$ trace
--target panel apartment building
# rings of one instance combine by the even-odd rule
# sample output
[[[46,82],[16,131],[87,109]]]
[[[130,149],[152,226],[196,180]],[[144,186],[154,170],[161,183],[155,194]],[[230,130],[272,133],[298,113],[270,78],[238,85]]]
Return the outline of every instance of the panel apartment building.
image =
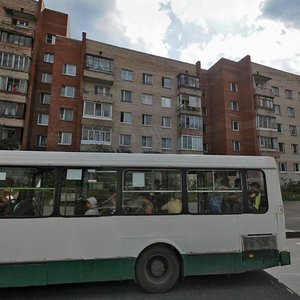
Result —
[[[236,62],[222,58],[208,70],[202,69],[199,61],[191,64],[110,45],[88,39],[86,33],[82,33],[82,40],[71,39],[68,15],[45,8],[43,1],[23,0],[1,0],[0,44],[0,149],[17,149],[41,151],[93,151],[216,154],[269,155],[277,159],[283,181],[299,180],[300,165],[298,129],[300,109],[300,76],[252,63],[249,55]]]

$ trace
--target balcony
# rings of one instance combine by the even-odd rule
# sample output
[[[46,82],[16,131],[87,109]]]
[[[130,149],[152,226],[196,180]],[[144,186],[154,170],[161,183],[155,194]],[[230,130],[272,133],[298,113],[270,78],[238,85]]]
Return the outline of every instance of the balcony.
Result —
[[[272,90],[264,87],[259,86],[255,86],[257,87],[254,87],[254,95],[258,95],[263,96],[274,98],[274,95]]]
[[[7,15],[18,18],[23,19],[30,21],[36,21],[36,16],[34,14],[25,12],[24,9],[19,10],[11,9],[13,8],[8,8],[4,7],[4,9]]]
[[[177,111],[179,111],[179,113],[189,113],[194,112],[198,114],[196,115],[202,115],[201,104],[201,99],[200,97],[196,95],[192,95],[183,93],[180,93],[178,96],[178,102]]]
[[[6,21],[2,20],[1,23],[1,29],[4,31],[8,30],[6,31],[12,32],[16,34],[22,34],[26,36],[34,36],[34,28],[32,27],[24,27],[18,26],[14,24],[11,22]]]
[[[182,74],[182,73],[177,76],[178,82],[178,88],[182,87],[195,89],[199,89],[200,87],[200,80],[198,77],[189,75],[187,74]]]
[[[84,72],[83,76],[85,81],[98,83],[102,83],[110,85],[112,85],[114,81],[115,77],[113,73],[104,72],[100,72],[92,69],[85,69]]]
[[[95,94],[95,92],[90,90],[84,90],[83,93],[83,100],[88,101],[98,102],[113,103],[113,98],[112,94]]]

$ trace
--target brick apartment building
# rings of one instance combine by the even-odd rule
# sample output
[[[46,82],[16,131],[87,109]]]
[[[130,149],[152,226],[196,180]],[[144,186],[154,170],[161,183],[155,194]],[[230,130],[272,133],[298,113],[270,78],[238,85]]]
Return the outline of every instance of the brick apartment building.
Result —
[[[300,76],[252,63],[250,57],[246,56],[238,62],[222,59],[217,62],[208,70],[202,69],[199,61],[191,64],[110,45],[88,39],[86,34],[82,33],[82,40],[71,39],[68,15],[45,8],[42,0],[1,0],[0,49],[0,149],[18,149],[44,151],[92,151],[218,154],[257,155],[274,156],[278,161],[282,180],[299,180],[300,166],[298,127],[300,122],[297,117],[300,112]]]

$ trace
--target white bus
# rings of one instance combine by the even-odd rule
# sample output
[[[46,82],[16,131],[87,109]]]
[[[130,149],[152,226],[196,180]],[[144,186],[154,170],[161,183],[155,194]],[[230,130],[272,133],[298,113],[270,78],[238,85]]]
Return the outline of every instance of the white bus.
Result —
[[[51,284],[134,279],[147,292],[164,292],[172,288],[180,277],[205,274],[229,274],[290,264],[290,254],[285,247],[285,221],[279,181],[275,160],[269,157],[251,157],[195,155],[81,153],[0,151],[0,287],[30,286]]]

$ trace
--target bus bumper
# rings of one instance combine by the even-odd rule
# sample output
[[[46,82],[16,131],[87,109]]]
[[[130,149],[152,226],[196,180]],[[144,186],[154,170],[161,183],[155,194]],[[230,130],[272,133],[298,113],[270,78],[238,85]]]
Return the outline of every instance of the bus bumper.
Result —
[[[282,266],[286,265],[290,265],[291,263],[291,261],[290,252],[286,251],[282,251],[281,253],[280,251],[280,263]]]

